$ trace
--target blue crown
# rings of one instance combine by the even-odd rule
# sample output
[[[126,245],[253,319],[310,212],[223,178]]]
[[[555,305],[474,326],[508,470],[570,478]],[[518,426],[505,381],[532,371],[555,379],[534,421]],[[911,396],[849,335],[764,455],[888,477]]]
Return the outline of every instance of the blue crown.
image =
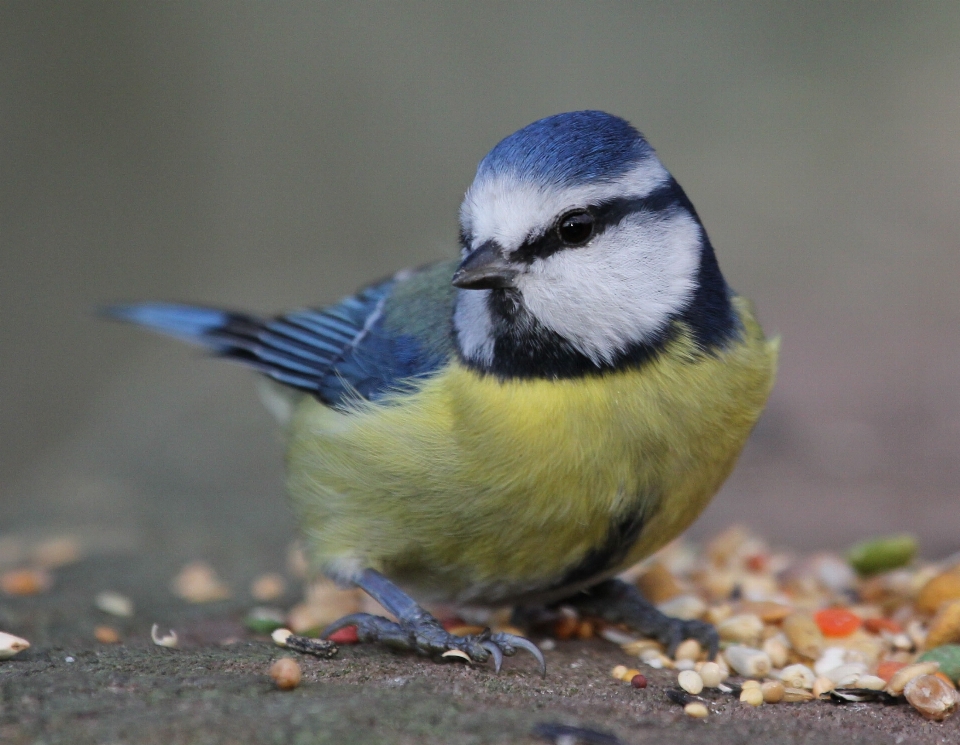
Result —
[[[479,162],[477,179],[508,175],[523,174],[524,179],[550,185],[604,181],[615,179],[653,154],[653,150],[639,131],[623,119],[600,111],[579,111],[558,114],[536,121],[502,140]]]

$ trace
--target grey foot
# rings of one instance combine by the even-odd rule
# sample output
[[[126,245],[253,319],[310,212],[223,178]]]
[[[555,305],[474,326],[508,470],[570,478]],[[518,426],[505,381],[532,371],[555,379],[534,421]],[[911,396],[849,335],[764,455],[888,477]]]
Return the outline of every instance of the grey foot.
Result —
[[[533,655],[540,666],[541,674],[545,676],[545,661],[539,649],[527,639],[507,633],[491,633],[488,629],[480,634],[458,637],[446,631],[439,622],[383,576],[372,570],[365,570],[357,581],[358,585],[398,618],[396,622],[383,617],[365,613],[351,614],[340,619],[325,629],[321,636],[326,638],[337,630],[355,625],[360,642],[380,642],[395,649],[412,651],[434,658],[448,656],[466,657],[469,661],[482,663],[493,657],[496,672],[500,671],[504,656],[512,656],[522,649]]]
[[[655,608],[635,587],[620,580],[613,579],[602,582],[575,596],[565,600],[563,604],[573,606],[582,613],[598,617],[612,623],[621,623],[649,638],[653,638],[665,646],[669,655],[673,655],[678,645],[686,639],[695,639],[706,651],[710,660],[716,656],[719,646],[719,636],[713,625],[699,620],[684,620],[670,617]]]

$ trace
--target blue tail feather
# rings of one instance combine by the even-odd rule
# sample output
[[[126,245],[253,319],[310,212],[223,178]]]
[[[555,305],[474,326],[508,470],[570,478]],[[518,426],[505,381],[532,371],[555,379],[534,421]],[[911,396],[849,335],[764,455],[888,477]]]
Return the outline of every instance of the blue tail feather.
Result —
[[[101,310],[103,315],[118,320],[133,323],[164,334],[192,343],[215,349],[223,348],[223,344],[207,337],[209,333],[222,328],[228,324],[231,314],[224,311],[201,307],[164,303],[141,303],[137,304],[109,306]]]

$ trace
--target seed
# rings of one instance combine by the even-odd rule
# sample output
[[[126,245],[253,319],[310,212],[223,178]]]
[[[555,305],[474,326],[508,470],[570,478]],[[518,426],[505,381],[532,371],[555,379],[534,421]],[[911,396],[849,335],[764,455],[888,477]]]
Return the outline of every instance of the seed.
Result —
[[[590,639],[594,637],[594,623],[584,620],[580,621],[576,631],[576,635],[578,639]]]
[[[960,680],[960,645],[956,644],[950,644],[937,647],[928,651],[921,656],[918,661],[921,662],[934,661],[939,663],[941,672],[943,672],[954,681]]]
[[[686,670],[679,673],[678,680],[679,686],[689,693],[695,695],[699,694],[704,689],[704,682],[699,674],[692,670]]]
[[[960,702],[960,698],[955,690],[934,675],[922,675],[911,679],[903,690],[908,702],[926,718],[936,721],[941,721],[953,713]]]
[[[865,576],[893,570],[906,565],[911,561],[917,550],[916,539],[910,535],[894,535],[867,540],[857,544],[851,548],[847,555],[848,562],[860,575]]]
[[[30,647],[30,643],[26,640],[5,632],[0,632],[0,660],[4,659],[8,659]]]
[[[285,628],[278,628],[272,632],[271,636],[275,644],[282,647],[286,647],[287,640],[292,634],[292,630]]]
[[[630,679],[630,683],[633,688],[640,689],[646,688],[648,684],[647,678],[642,674],[639,673]]]
[[[269,672],[279,690],[291,690],[299,686],[301,679],[301,669],[297,662],[291,657],[282,657],[272,664]]]
[[[724,655],[731,668],[744,677],[762,677],[769,673],[771,668],[771,662],[769,656],[760,650],[740,645],[734,645],[726,649]]]
[[[695,670],[697,664],[693,660],[685,659],[675,661],[674,668],[679,671],[688,670]]]
[[[850,635],[860,627],[862,622],[858,616],[848,610],[840,608],[829,608],[816,612],[814,619],[824,636],[833,637],[846,637]]]
[[[743,682],[741,686],[742,689],[755,688],[760,689],[761,685],[759,681],[754,679],[748,679]]]
[[[740,604],[740,612],[756,615],[766,624],[777,624],[793,612],[792,606],[770,601],[749,601]]]
[[[887,682],[881,677],[873,675],[862,675],[857,682],[857,687],[870,690],[881,690],[885,687]]]
[[[70,536],[61,536],[42,541],[31,549],[31,563],[45,569],[54,569],[77,562],[81,556],[80,542],[75,538]]]
[[[927,648],[934,648],[948,644],[960,642],[960,599],[943,603],[929,625],[924,643]]]
[[[893,660],[888,660],[883,662],[878,666],[877,673],[878,676],[888,682],[892,679],[893,675],[901,669],[907,666],[906,663]]]
[[[818,658],[823,650],[824,644],[823,634],[813,617],[809,614],[804,612],[795,612],[785,618],[783,622],[783,630],[794,650],[801,655],[814,659]]]
[[[831,680],[836,687],[840,688],[848,686],[860,676],[866,673],[866,666],[861,663],[848,663],[831,669],[827,671],[820,677],[825,677]]]
[[[155,623],[152,625],[151,632],[151,639],[155,645],[170,648],[176,648],[178,644],[178,638],[176,632],[172,630],[167,634],[162,636],[159,633],[159,625]]]
[[[120,642],[120,637],[118,632],[112,627],[103,625],[97,625],[94,630],[94,635],[97,641],[104,644],[115,644]]]
[[[630,681],[637,675],[641,674],[639,670],[634,668],[628,668],[623,674],[620,679],[626,682]]]
[[[706,603],[694,595],[684,594],[673,597],[661,603],[657,604],[656,608],[666,615],[684,620],[692,620],[702,618],[707,609]]]
[[[656,606],[682,593],[682,589],[673,575],[662,563],[655,561],[636,579],[636,585],[646,599]]]
[[[784,692],[783,703],[794,703],[805,702],[813,700],[813,694],[809,691],[802,688],[786,687]]]
[[[786,642],[786,638],[781,634],[777,635],[768,639],[763,643],[762,650],[767,653],[770,658],[773,667],[779,669],[784,667],[787,663],[789,656],[789,649]]]
[[[251,583],[250,590],[251,597],[260,602],[272,602],[282,597],[286,590],[286,583],[283,577],[276,573],[267,573],[259,576]]]
[[[785,693],[785,687],[782,682],[773,680],[767,680],[761,686],[761,692],[765,703],[778,703],[783,700]]]
[[[175,594],[191,603],[203,603],[223,600],[229,598],[231,593],[228,587],[222,583],[211,566],[205,562],[198,561],[187,564],[173,580],[171,588]]]
[[[817,677],[812,670],[805,665],[799,664],[794,664],[783,669],[780,674],[780,679],[787,688],[811,689]]]
[[[555,622],[553,631],[553,635],[560,640],[569,640],[576,634],[579,627],[579,620],[574,616],[564,615]]]
[[[0,575],[0,589],[8,595],[23,596],[39,594],[48,591],[52,585],[52,578],[48,572],[38,569],[21,569],[8,571]]]
[[[682,642],[677,648],[674,656],[675,660],[691,660],[695,661],[699,659],[702,653],[702,648],[698,641],[693,639],[689,639]]]
[[[707,708],[703,703],[697,702],[692,702],[685,705],[684,710],[685,714],[691,717],[696,718],[703,719],[707,717],[709,712]]]
[[[743,688],[740,695],[739,700],[744,703],[754,707],[760,706],[764,701],[763,693],[759,687],[752,687],[748,688]]]
[[[763,628],[763,623],[758,616],[751,614],[740,614],[728,618],[717,626],[717,630],[722,640],[735,642],[751,646],[758,644]]]
[[[708,662],[703,664],[699,671],[700,676],[704,686],[708,688],[715,688],[723,682],[724,677],[720,667],[716,662]]]
[[[916,602],[917,609],[924,614],[934,614],[945,601],[960,600],[960,565],[955,567],[932,578],[922,587]]]
[[[833,680],[827,677],[820,676],[814,682],[812,688],[812,694],[814,698],[819,698],[822,694],[833,690],[836,686]]]
[[[902,668],[893,674],[886,688],[887,692],[897,696],[901,695],[909,681],[917,677],[925,675],[931,675],[938,671],[939,665],[935,662],[926,662],[909,665]]]
[[[95,597],[94,602],[97,609],[114,616],[123,617],[131,617],[134,613],[134,609],[133,602],[126,596],[118,592],[108,591],[99,592]]]

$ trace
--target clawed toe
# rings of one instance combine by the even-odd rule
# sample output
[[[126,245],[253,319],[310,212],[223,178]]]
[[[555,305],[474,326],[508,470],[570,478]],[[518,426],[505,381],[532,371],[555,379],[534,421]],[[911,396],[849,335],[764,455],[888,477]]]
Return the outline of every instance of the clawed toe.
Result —
[[[397,649],[410,650],[436,658],[460,658],[470,662],[483,663],[492,658],[496,672],[500,671],[505,656],[512,656],[520,649],[526,650],[536,658],[542,675],[546,673],[545,659],[537,646],[525,638],[507,633],[491,633],[487,630],[478,635],[457,637],[444,630],[437,620],[425,612],[414,620],[395,622],[383,617],[362,613],[344,616],[326,628],[320,636],[324,638],[345,627],[356,626],[358,639],[362,642],[377,641]]]

